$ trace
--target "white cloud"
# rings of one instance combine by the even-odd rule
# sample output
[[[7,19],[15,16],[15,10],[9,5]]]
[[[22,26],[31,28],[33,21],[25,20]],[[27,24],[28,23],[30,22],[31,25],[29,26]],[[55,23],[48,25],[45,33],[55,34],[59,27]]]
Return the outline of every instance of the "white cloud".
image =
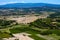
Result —
[[[13,1],[15,2],[2,2],[0,5],[2,5],[14,3],[26,3],[28,2],[22,1],[17,2],[19,1]]]
[[[21,1],[21,3],[27,3],[25,1]]]
[[[2,5],[14,3],[19,3],[16,1],[14,2],[5,2],[7,3],[3,2],[0,4],[1,5]]]

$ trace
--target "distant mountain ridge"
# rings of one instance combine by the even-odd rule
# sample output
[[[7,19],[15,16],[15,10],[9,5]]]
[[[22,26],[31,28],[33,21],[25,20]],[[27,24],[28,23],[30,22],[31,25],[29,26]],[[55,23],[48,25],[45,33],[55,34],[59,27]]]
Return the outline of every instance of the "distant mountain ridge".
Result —
[[[12,3],[12,4],[0,5],[0,8],[26,8],[37,7],[51,7],[56,8],[60,8],[60,5],[54,4],[42,3]]]
[[[48,3],[12,3],[12,4],[0,5],[0,15],[2,15],[2,16],[8,16],[9,15],[10,16],[10,15],[29,15],[29,14],[39,14],[40,15],[40,14],[43,14],[43,15],[50,15],[52,17],[53,14],[55,18],[56,16],[60,16],[60,5],[57,5],[57,4],[48,4]],[[54,14],[53,13],[54,13]],[[50,14],[51,14],[51,15]]]

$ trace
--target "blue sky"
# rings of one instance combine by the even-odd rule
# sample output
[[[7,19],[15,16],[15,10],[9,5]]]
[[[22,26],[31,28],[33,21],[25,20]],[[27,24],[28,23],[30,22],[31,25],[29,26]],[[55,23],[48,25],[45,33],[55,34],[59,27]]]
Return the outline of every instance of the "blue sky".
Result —
[[[0,5],[4,4],[15,3],[47,3],[56,4],[60,4],[60,0],[0,0]]]

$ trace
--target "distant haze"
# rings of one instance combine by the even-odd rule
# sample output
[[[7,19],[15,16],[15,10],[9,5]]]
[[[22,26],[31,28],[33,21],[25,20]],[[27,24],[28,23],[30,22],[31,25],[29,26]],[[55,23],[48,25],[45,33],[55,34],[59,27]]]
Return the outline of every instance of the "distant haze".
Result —
[[[0,0],[0,5],[8,4],[13,3],[45,3],[56,4],[60,4],[60,0]]]

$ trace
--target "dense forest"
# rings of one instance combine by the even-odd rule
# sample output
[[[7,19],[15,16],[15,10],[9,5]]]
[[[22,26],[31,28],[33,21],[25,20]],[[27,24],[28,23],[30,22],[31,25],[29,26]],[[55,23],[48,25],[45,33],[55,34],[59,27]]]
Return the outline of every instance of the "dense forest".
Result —
[[[50,18],[47,18],[43,19],[39,19],[31,23],[30,22],[30,26],[38,27],[39,28],[43,28],[54,29],[60,29],[60,22],[59,21],[60,19],[54,18],[55,19]]]

